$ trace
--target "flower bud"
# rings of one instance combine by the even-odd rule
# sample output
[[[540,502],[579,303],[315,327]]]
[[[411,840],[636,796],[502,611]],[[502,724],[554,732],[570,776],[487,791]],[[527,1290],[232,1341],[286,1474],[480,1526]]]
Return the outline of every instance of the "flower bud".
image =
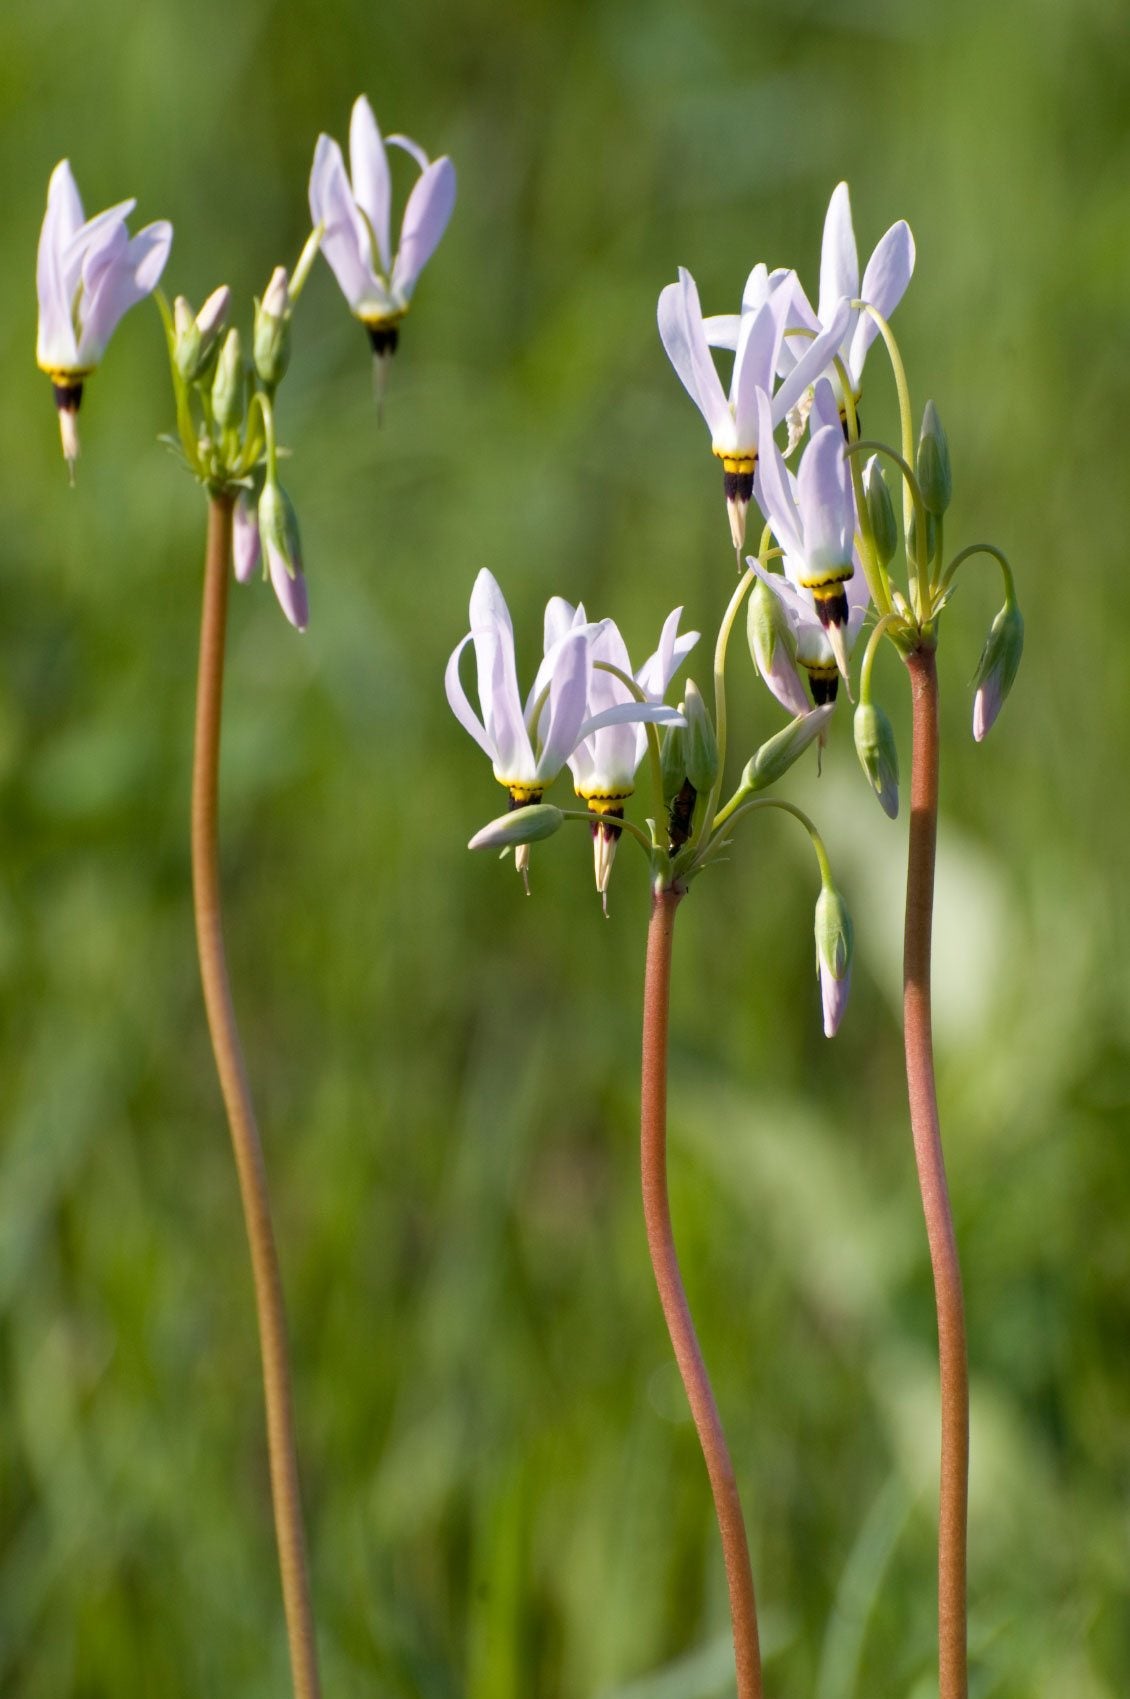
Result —
[[[234,573],[238,582],[246,583],[253,577],[261,562],[261,548],[258,515],[258,505],[252,490],[242,489],[237,499],[233,515],[232,552]]]
[[[719,754],[713,724],[701,695],[693,681],[688,680],[685,689],[684,713],[687,721],[685,739],[686,776],[698,794],[710,792],[717,779],[720,768]]]
[[[493,820],[475,834],[467,845],[471,850],[483,849],[503,850],[547,838],[557,832],[563,824],[565,817],[562,811],[552,805],[541,803],[517,808]]]
[[[940,516],[944,514],[950,502],[952,491],[951,471],[947,439],[933,401],[928,401],[925,406],[916,459],[916,472],[925,507],[930,514]]]
[[[976,687],[973,714],[973,736],[979,743],[992,726],[1015,679],[1023,649],[1023,619],[1018,606],[1010,596],[993,621],[981,655],[973,682]]]
[[[686,779],[686,757],[683,724],[675,724],[664,727],[660,747],[664,803],[670,804],[681,789]]]
[[[757,791],[766,789],[778,780],[795,762],[812,741],[820,735],[834,710],[834,703],[828,703],[798,716],[761,746],[743,771],[742,790]]]
[[[888,566],[896,553],[898,542],[897,525],[892,501],[878,456],[874,454],[867,462],[863,476],[865,497],[870,528],[880,562],[884,567]]]
[[[755,669],[763,677],[771,677],[776,662],[778,645],[784,646],[791,660],[795,657],[795,641],[782,603],[762,579],[757,577],[750,591],[747,603],[747,641]]]
[[[916,505],[911,514],[907,535],[907,547],[909,556],[913,560],[917,559],[919,525],[917,507]],[[926,516],[926,560],[932,559],[936,549],[937,525],[936,516],[927,509]]]
[[[856,750],[863,769],[885,813],[893,820],[898,815],[898,763],[897,748],[892,725],[884,710],[869,701],[860,701],[854,715],[854,738]]]
[[[258,511],[260,538],[267,555],[268,572],[277,597],[287,619],[299,630],[305,630],[308,622],[308,605],[306,585],[303,571],[297,519],[289,498],[277,482],[267,481],[260,497]]]
[[[850,915],[840,893],[830,883],[824,883],[815,909],[815,932],[818,976],[821,984],[825,1036],[834,1036],[841,1022],[849,993],[853,942],[853,930]]]
[[[260,380],[268,390],[273,390],[285,375],[290,355],[290,303],[287,270],[282,266],[275,268],[262,301],[256,304],[253,338],[253,359],[256,372]]]
[[[227,334],[221,345],[212,387],[212,407],[217,426],[221,429],[232,429],[242,421],[244,406],[244,378],[239,331],[233,327]]]
[[[211,293],[195,317],[187,300],[179,295],[174,302],[174,356],[178,372],[187,383],[196,382],[204,376],[214,359],[230,306],[231,295],[228,286],[222,286]]]

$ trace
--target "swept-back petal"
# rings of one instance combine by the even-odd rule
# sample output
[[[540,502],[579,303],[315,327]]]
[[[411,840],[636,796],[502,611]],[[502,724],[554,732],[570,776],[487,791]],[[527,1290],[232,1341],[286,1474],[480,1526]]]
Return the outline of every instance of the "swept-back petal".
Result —
[[[420,274],[442,237],[454,207],[456,195],[456,172],[450,160],[445,155],[430,164],[417,181],[409,197],[402,224],[398,249],[391,277],[391,284],[394,294],[405,301],[410,297]]]
[[[848,468],[845,461],[843,433],[838,421],[820,428],[812,438],[802,458],[797,478],[797,501],[804,537],[804,553],[811,574],[844,566],[851,562],[855,524],[854,501]]]
[[[660,725],[686,722],[678,709],[669,705],[628,701],[614,705],[587,719],[581,725],[579,735],[585,738],[610,727],[638,722],[645,722]]]
[[[543,717],[545,728],[541,751],[536,763],[536,777],[548,783],[560,771],[579,740],[585,715],[590,675],[590,633],[588,629],[579,629],[568,634],[559,645],[546,709]]]
[[[874,306],[884,318],[889,318],[905,293],[914,269],[915,247],[912,233],[905,221],[899,221],[886,232],[877,245],[865,270],[859,297]],[[849,351],[849,369],[857,382],[868,350],[879,329],[870,314],[860,312],[852,332]]]
[[[638,684],[650,698],[657,700],[662,698],[679,667],[698,641],[700,633],[692,631],[678,636],[678,625],[684,608],[678,606],[666,617],[656,650],[643,664],[636,675]]]
[[[704,333],[709,347],[727,350],[732,352],[736,351],[742,324],[742,314],[707,315],[703,320]]]
[[[309,205],[314,224],[323,226],[321,248],[352,311],[359,315],[367,305],[390,311],[392,304],[388,292],[375,274],[371,232],[355,203],[338,143],[324,133],[317,139],[309,185]]]
[[[171,223],[159,221],[146,227],[128,242],[121,242],[114,236],[99,253],[90,268],[93,283],[88,287],[84,267],[84,283],[81,333],[78,350],[80,366],[92,365],[98,362],[116,326],[126,311],[151,293],[159,281],[171,249],[173,234]]]
[[[353,195],[357,205],[368,219],[375,239],[381,266],[387,276],[390,266],[390,214],[391,182],[385,147],[371,105],[365,96],[359,96],[352,109],[350,128],[350,173]]]
[[[468,633],[456,647],[449,659],[445,672],[445,689],[449,705],[459,722],[493,761],[495,752],[483,726],[471,707],[460,677],[459,666],[462,655],[467,646],[473,639],[473,634]]]
[[[761,308],[743,315],[732,378],[731,395],[736,445],[741,450],[755,453],[758,443],[758,391],[771,392],[784,328],[784,310],[787,306],[787,297],[766,298]]]
[[[659,298],[657,314],[659,331],[664,348],[687,392],[702,414],[715,439],[732,434],[732,422],[728,402],[708,347],[697,288],[689,272],[680,266],[678,282],[665,287]]]
[[[421,172],[426,170],[431,162],[429,156],[421,146],[404,134],[396,133],[385,138],[386,146],[395,146],[407,153],[415,160]]]
[[[773,424],[769,400],[762,389],[757,398],[759,417],[758,499],[778,541],[786,553],[801,553],[803,549],[803,534],[799,516],[784,462],[773,436]]]
[[[842,181],[833,192],[826,215],[822,244],[819,297],[817,311],[819,319],[826,324],[838,300],[843,297],[850,299],[858,298],[860,285],[857,249],[853,226],[848,185]]]
[[[64,159],[54,169],[49,184],[46,211],[40,234],[37,257],[37,284],[38,306],[37,361],[42,368],[66,370],[77,366],[77,347],[71,314],[71,292],[66,288],[64,274],[64,255],[75,232],[82,225],[83,209],[68,161]]]
[[[796,362],[773,397],[772,409],[774,422],[779,423],[808,387],[823,374],[839,351],[851,318],[850,304],[845,296],[836,304],[826,320],[822,313],[823,328],[812,338],[785,338],[797,343]]]
[[[525,704],[525,719],[529,725],[535,705],[549,684],[557,658],[557,650],[560,643],[570,631],[588,625],[583,604],[574,607],[563,598],[552,597],[546,607],[544,623],[543,656]]]

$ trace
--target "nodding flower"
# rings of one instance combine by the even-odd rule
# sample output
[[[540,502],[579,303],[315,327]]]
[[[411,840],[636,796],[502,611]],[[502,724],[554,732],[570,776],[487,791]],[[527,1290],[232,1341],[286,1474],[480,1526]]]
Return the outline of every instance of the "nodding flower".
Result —
[[[431,161],[417,143],[402,135],[389,135],[386,143],[409,153],[421,172],[407,200],[395,255],[390,242],[391,181],[386,148],[368,99],[361,95],[352,108],[349,142],[351,173],[347,176],[339,144],[324,133],[318,137],[309,184],[309,203],[314,225],[322,227],[321,247],[353,314],[366,326],[375,357],[382,358],[396,351],[400,322],[407,312],[418,278],[446,229],[456,198],[456,173],[447,156]]]
[[[734,549],[741,550],[759,446],[758,389],[770,393],[772,424],[779,424],[828,365],[842,338],[851,313],[847,301],[841,302],[827,327],[803,339],[806,345],[779,388],[774,392],[774,378],[783,357],[783,345],[798,284],[794,273],[766,275],[763,290],[751,291],[733,333],[735,352],[729,394],[724,390],[711,353],[707,324],[722,341],[726,338],[717,327],[730,321],[704,320],[697,288],[689,272],[680,267],[678,282],[667,286],[659,297],[658,320],[661,339],[675,370],[711,430],[713,454],[722,460],[728,513]]]
[[[823,233],[818,304],[815,312],[799,283],[791,303],[799,316],[797,322],[815,336],[837,319],[840,302],[863,300],[888,319],[904,295],[915,266],[915,243],[908,224],[900,219],[883,234],[869,259],[861,278],[847,182],[841,182],[834,190],[827,210]],[[869,348],[879,332],[875,319],[861,308],[853,308],[834,352],[842,360],[855,403],[860,399],[863,368]],[[788,336],[782,353],[785,372],[800,355],[800,343]],[[845,404],[838,372],[833,379],[841,409]]]
[[[127,310],[152,292],[159,281],[172,244],[172,226],[166,221],[154,222],[130,239],[125,221],[137,203],[131,198],[87,219],[68,160],[57,164],[50,178],[46,211],[39,242],[37,264],[38,320],[37,363],[52,381],[65,456],[72,471],[78,452],[77,416],[85,381],[98,366],[116,326]]]
[[[647,721],[674,723],[679,717],[676,710],[661,707],[671,680],[699,639],[699,632],[678,633],[681,606],[665,619],[656,650],[637,671],[633,669],[623,637],[614,621],[605,619],[595,629],[590,648],[592,663],[588,705],[593,720],[634,703],[641,711],[639,719],[605,720],[582,738],[568,758],[576,793],[591,811],[596,886],[607,912],[607,892],[624,814],[624,805],[635,789],[635,777],[647,749]],[[586,622],[585,610],[557,598],[546,609],[546,652],[568,631]],[[634,681],[653,712],[643,718],[642,706],[622,678],[605,669],[610,666]]]
[[[647,719],[663,721],[676,717],[673,709],[623,700],[594,713],[590,707],[593,643],[604,628],[595,624],[565,618],[561,599],[552,600],[546,610],[544,656],[524,704],[519,692],[512,621],[502,592],[492,574],[484,568],[477,576],[470,599],[470,631],[455,648],[446,668],[445,685],[448,701],[457,718],[491,760],[495,778],[507,791],[512,809],[538,803],[580,742],[607,726]],[[459,662],[468,643],[474,646],[481,719],[472,707],[460,679]],[[516,849],[516,864],[525,877],[528,866],[528,845]]]

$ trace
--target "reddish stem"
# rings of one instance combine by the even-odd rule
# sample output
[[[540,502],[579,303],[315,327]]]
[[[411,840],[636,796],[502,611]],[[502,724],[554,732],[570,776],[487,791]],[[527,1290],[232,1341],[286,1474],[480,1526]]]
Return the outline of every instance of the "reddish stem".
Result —
[[[939,789],[938,685],[934,650],[921,648],[907,656],[913,703],[913,740],[910,832],[904,945],[904,1030],[910,1117],[933,1275],[939,1344],[941,1404],[941,1456],[938,1563],[939,1699],[967,1699],[967,1529],[969,1414],[968,1368],[962,1283],[946,1177],[934,1079],[930,982],[932,923]]]
[[[694,1326],[678,1263],[670,1215],[666,1169],[666,1105],[670,983],[675,913],[683,893],[666,889],[654,895],[648,938],[644,996],[641,1113],[641,1175],[648,1246],[665,1319],[704,1455],[720,1531],[729,1590],[739,1699],[762,1699],[763,1693],[755,1595],[745,1526],[735,1476],[719,1414]]]
[[[228,496],[214,496],[210,502],[198,681],[192,805],[192,864],[197,940],[207,1018],[234,1151],[252,1266],[263,1369],[270,1476],[295,1699],[319,1699],[319,1683],[298,1478],[282,1284],[272,1225],[265,1167],[233,1006],[223,940],[217,843],[218,783],[227,602],[233,502]]]

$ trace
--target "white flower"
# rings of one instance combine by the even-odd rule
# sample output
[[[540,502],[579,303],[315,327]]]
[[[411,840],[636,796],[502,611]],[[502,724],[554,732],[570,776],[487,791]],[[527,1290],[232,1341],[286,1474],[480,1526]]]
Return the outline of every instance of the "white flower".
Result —
[[[62,160],[52,173],[37,257],[38,326],[37,361],[54,385],[66,457],[72,465],[78,451],[75,415],[81,400],[84,380],[95,370],[122,315],[156,288],[171,248],[172,227],[166,220],[151,224],[130,239],[125,221],[137,203],[131,198],[87,220],[68,160]]]
[[[828,205],[823,234],[818,305],[815,313],[799,285],[793,300],[802,325],[816,333],[831,323],[842,299],[863,300],[888,320],[904,294],[915,267],[915,243],[909,227],[902,219],[890,227],[880,239],[869,259],[861,279],[847,183],[842,181],[835,189]],[[879,331],[872,315],[856,307],[836,349],[846,369],[854,400],[858,400],[866,354]],[[784,345],[784,368],[801,355],[799,341],[789,336]]]
[[[741,549],[758,448],[757,391],[770,393],[773,425],[780,423],[809,386],[822,374],[838,347],[851,313],[846,300],[840,303],[829,324],[812,337],[807,336],[783,384],[773,393],[774,377],[784,358],[784,339],[798,285],[794,274],[754,274],[764,290],[750,294],[750,307],[743,307],[734,336],[735,354],[729,394],[724,390],[709,347],[707,323],[724,339],[733,328],[731,319],[704,321],[696,285],[689,272],[680,267],[678,282],[667,286],[659,297],[658,320],[661,339],[675,370],[710,428],[713,453],[722,460],[731,532],[735,547]]]
[[[393,256],[390,243],[391,182],[386,150],[369,101],[362,95],[353,105],[350,129],[351,177],[347,175],[338,143],[324,133],[318,137],[309,184],[309,203],[315,226],[323,226],[322,249],[354,315],[366,325],[376,354],[394,352],[398,325],[406,313],[419,275],[441,239],[453,209],[456,191],[456,171],[447,156],[431,162],[420,147],[404,135],[388,136],[387,141],[409,153],[422,172],[409,195],[401,226],[398,249]]]

